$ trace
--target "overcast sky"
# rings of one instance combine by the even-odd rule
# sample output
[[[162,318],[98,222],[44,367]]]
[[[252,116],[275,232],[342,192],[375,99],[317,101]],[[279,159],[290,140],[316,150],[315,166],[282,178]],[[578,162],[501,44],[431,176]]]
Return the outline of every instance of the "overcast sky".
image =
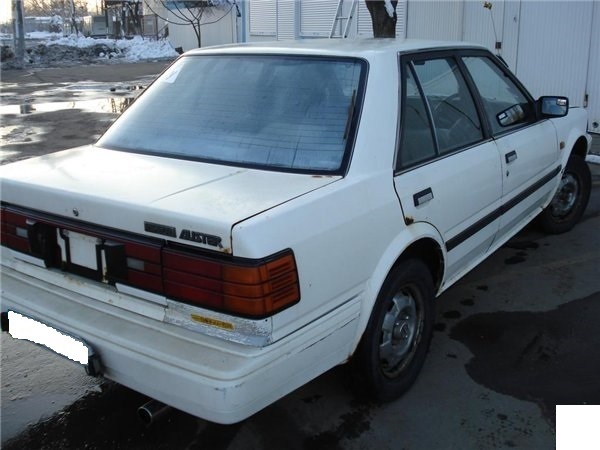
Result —
[[[1,23],[10,21],[12,16],[11,11],[11,1],[9,0],[0,0],[0,21]]]

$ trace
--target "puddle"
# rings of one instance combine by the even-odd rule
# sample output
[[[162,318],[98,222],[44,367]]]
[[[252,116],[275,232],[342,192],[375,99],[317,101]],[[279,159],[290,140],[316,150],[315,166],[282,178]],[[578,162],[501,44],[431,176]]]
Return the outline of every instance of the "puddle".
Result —
[[[19,105],[4,105],[0,106],[0,114],[5,115],[18,115],[53,112],[64,110],[80,110],[88,112],[103,113],[120,114],[126,110],[128,106],[132,104],[135,98],[131,97],[120,97],[114,98],[95,99],[77,99],[69,101],[59,102],[43,102],[27,103]]]
[[[64,83],[52,89],[46,89],[47,83],[33,84],[33,88],[42,88],[30,92],[25,96],[11,90],[18,89],[18,85],[3,84],[1,96],[0,115],[21,115],[37,113],[52,112],[71,109],[97,113],[121,114],[150,83],[153,78],[143,78],[133,81],[124,83],[120,82],[111,83],[86,81],[73,83]]]
[[[72,403],[85,394],[97,390],[98,380],[87,376],[81,366],[56,355],[29,342],[13,340],[7,333],[2,333],[1,340],[2,351],[0,371],[2,384],[1,389],[1,447],[4,448],[5,441],[23,430],[27,425],[36,423],[42,419],[52,416],[55,412]],[[28,448],[41,448],[39,447],[24,447]]]
[[[132,92],[144,90],[147,83],[143,84],[143,81],[132,83],[111,83],[89,82],[80,82],[62,86],[55,90],[57,91],[74,92],[99,92],[99,93],[108,91],[113,92]]]
[[[560,404],[600,404],[600,382],[598,376],[600,372],[600,334],[597,327],[597,320],[600,315],[600,292],[588,297],[572,301],[550,311],[544,312],[502,312],[473,315],[458,323],[450,332],[450,337],[465,344],[474,355],[466,365],[467,372],[474,381],[497,392],[537,403],[548,420],[555,423],[555,405]]]
[[[79,400],[57,415],[30,428],[13,440],[4,442],[2,447],[6,449],[41,448],[128,448],[184,448],[186,438],[188,442],[198,427],[198,419],[178,411],[176,411],[157,427],[145,428],[137,418],[135,412],[137,407],[149,400],[142,395],[122,387],[110,384],[104,384],[101,393],[94,393]],[[140,446],[134,446],[129,443],[136,438],[142,442]]]

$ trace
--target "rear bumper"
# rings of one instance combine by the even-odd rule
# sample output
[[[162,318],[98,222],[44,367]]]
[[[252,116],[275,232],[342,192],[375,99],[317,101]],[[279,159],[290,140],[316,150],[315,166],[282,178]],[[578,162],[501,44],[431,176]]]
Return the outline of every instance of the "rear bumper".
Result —
[[[226,424],[237,422],[246,418],[329,369],[347,359],[355,336],[359,307],[357,298],[348,302],[338,309],[274,344],[261,348],[245,346],[194,332],[161,321],[159,309],[155,311],[152,319],[78,293],[70,288],[82,283],[75,277],[58,273],[52,275],[63,280],[62,284],[44,281],[3,265],[1,275],[2,311],[13,310],[85,340],[101,358],[103,376],[174,407],[210,421]]]

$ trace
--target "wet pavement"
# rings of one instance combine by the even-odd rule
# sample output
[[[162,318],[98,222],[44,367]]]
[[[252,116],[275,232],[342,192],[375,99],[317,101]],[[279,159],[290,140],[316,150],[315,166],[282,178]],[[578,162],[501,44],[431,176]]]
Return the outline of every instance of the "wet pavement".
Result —
[[[450,337],[464,343],[474,355],[466,366],[467,373],[474,381],[495,391],[527,401],[533,401],[539,405],[545,417],[555,423],[555,405],[572,404],[600,404],[600,335],[597,331],[600,314],[600,292],[584,298],[573,300],[549,311],[537,312],[498,312],[473,315],[458,323],[451,331]]]
[[[167,60],[153,63],[84,66],[63,68],[20,70],[5,70],[1,72],[0,112],[2,119],[0,126],[0,163],[7,163],[51,152],[95,142],[101,134],[133,101],[169,63]]]
[[[222,449],[466,449],[553,448],[555,444],[554,404],[600,404],[600,355],[597,328],[600,312],[600,166],[593,166],[594,184],[590,204],[580,224],[570,233],[552,237],[542,234],[534,226],[528,227],[439,298],[434,338],[424,369],[414,387],[399,400],[386,404],[375,404],[365,397],[351,379],[348,366],[335,368],[241,423],[229,426],[216,425],[177,411],[147,429],[139,422],[135,410],[148,399],[141,395],[110,382],[86,378],[79,366],[31,345],[2,335],[2,448],[95,449],[197,448]],[[47,131],[33,151],[28,144],[9,143],[1,149],[13,151],[12,159],[69,147],[73,142],[88,141],[116,116],[114,112],[89,112],[80,109],[40,112],[30,114],[10,113],[13,127],[37,127]],[[65,100],[47,91],[57,84],[64,94],[73,85],[94,87],[80,92],[72,98],[91,100],[133,98],[140,89],[125,92],[116,86],[141,86],[149,73],[101,79],[110,74],[100,73],[96,84],[69,73],[52,81],[38,73],[36,82],[52,84],[25,90],[19,80],[11,93],[42,99]],[[15,436],[16,432],[39,420],[44,419]],[[111,95],[110,86],[123,95]]]
[[[21,70],[3,70],[0,75],[0,115],[0,163],[3,164],[93,142],[166,66],[168,61],[153,63],[106,65],[95,65],[65,68]],[[32,344],[13,340],[3,333],[1,337],[2,362],[1,369],[2,384],[1,397],[1,437],[3,443],[27,427],[51,416],[89,392],[100,391],[99,382],[86,376],[78,366]]]

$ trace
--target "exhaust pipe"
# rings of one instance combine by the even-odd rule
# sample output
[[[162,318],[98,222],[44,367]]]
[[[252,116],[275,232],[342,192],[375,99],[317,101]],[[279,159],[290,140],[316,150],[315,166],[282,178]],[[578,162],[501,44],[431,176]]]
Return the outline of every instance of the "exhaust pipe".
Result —
[[[172,409],[173,408],[163,403],[156,400],[151,400],[138,408],[137,412],[139,417],[141,421],[145,426],[149,426],[154,423],[167,416]]]

